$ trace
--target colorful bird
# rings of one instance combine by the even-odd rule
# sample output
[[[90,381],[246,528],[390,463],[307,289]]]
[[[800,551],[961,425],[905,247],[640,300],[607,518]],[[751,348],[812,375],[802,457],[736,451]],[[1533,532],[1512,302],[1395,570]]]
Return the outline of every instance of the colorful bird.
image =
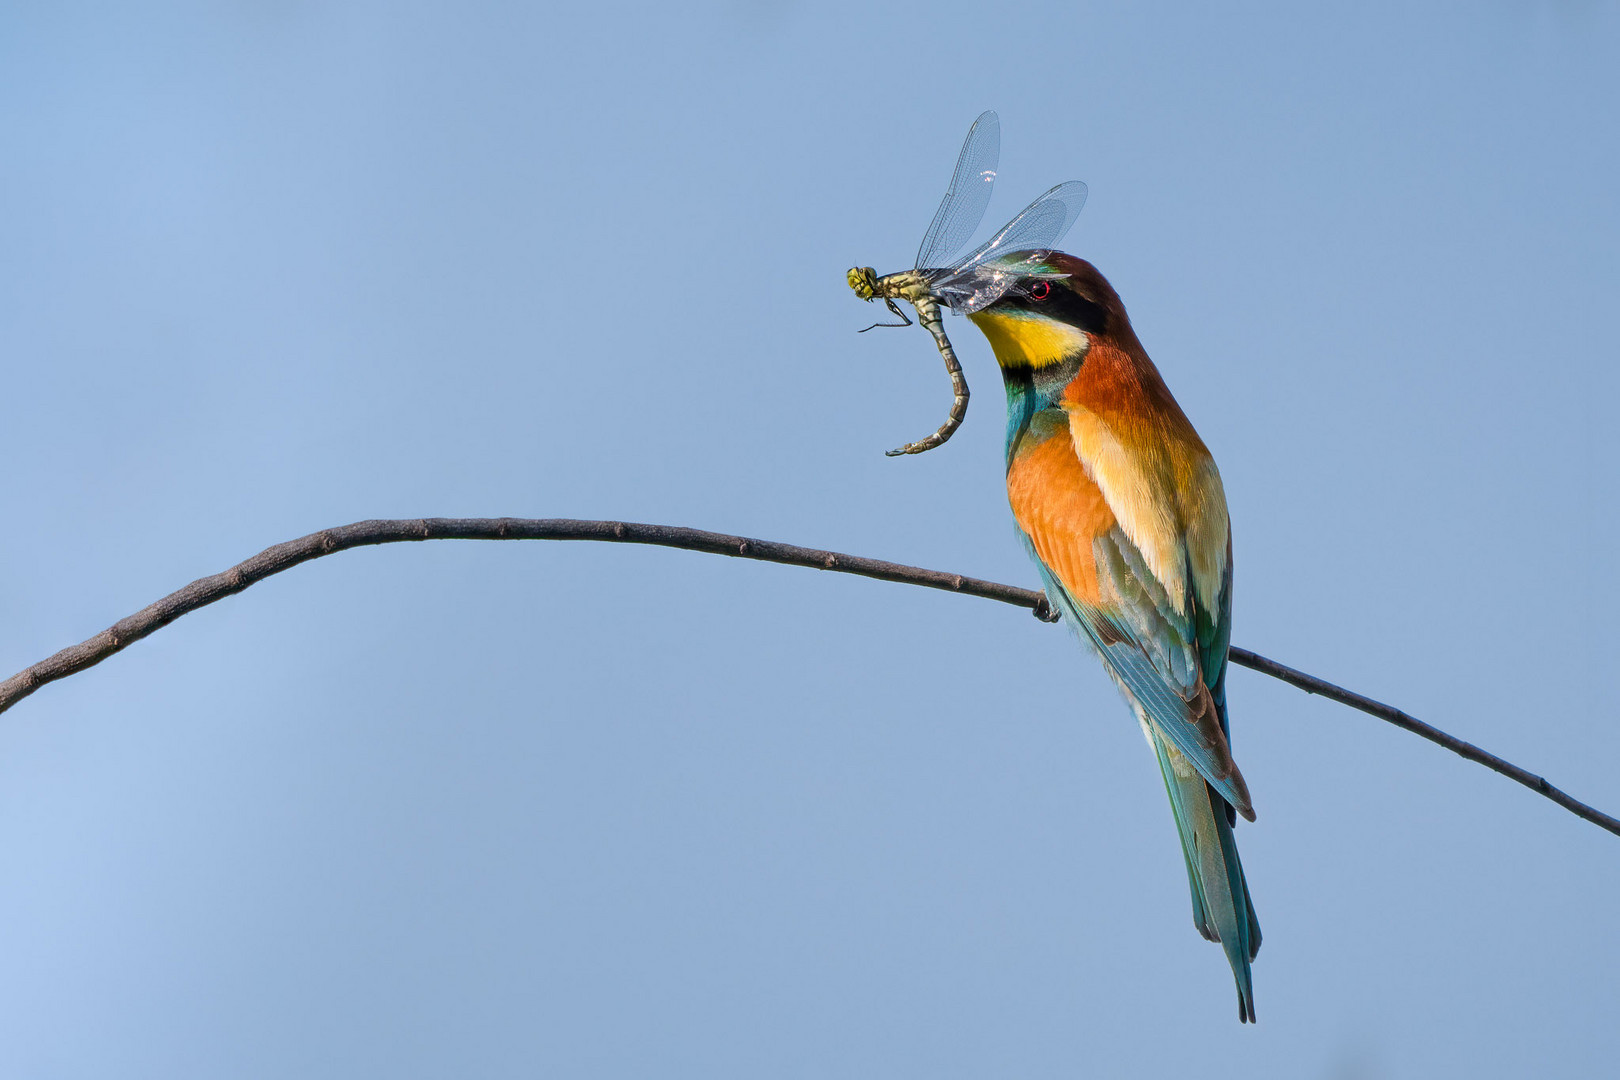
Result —
[[[1006,483],[1014,518],[1056,610],[1095,648],[1132,707],[1163,774],[1187,867],[1195,924],[1204,937],[1222,944],[1235,975],[1241,1021],[1255,1018],[1251,966],[1262,938],[1232,833],[1237,814],[1255,819],[1248,789],[1231,755],[1225,689],[1232,592],[1231,534],[1222,483],[1213,459],[1142,347],[1116,292],[1090,263],[1059,252],[1043,253],[1039,268],[1052,276],[1025,277],[993,303],[969,316],[988,338],[1001,369],[1007,393]]]
[[[968,390],[939,315],[944,306],[969,317],[990,340],[1007,392],[1006,483],[1013,515],[1054,609],[1098,654],[1130,704],[1164,778],[1187,869],[1195,924],[1206,939],[1221,943],[1235,976],[1241,1022],[1255,1019],[1251,967],[1262,938],[1233,836],[1237,814],[1255,820],[1249,790],[1231,755],[1225,688],[1232,591],[1231,534],[1223,487],[1213,459],[1140,344],[1117,293],[1090,263],[1054,250],[1085,202],[1086,185],[1071,181],[1048,190],[984,244],[959,261],[942,266],[963,245],[985,212],[999,151],[999,122],[987,111],[970,130],[950,185],[910,270],[879,278],[870,267],[850,269],[847,280],[861,299],[882,299],[903,319],[895,299],[910,302],[940,348],[956,392],[950,417],[935,434],[889,453],[917,453],[943,444],[966,414]]]

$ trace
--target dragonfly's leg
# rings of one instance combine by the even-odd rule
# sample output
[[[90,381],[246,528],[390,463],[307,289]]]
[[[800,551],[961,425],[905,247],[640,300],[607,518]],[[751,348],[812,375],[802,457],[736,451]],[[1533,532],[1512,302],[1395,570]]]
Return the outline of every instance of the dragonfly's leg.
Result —
[[[912,325],[911,321],[895,303],[893,299],[885,297],[885,304],[894,315],[901,319],[901,322],[888,324],[882,323],[875,323],[857,332],[864,333],[874,328],[885,327],[889,328],[908,327]]]
[[[939,446],[949,439],[964,420],[970,396],[964,373],[944,330],[940,307],[936,302],[926,299],[915,304],[921,324],[934,338],[952,382],[954,398],[947,419],[934,434],[887,452],[887,456],[921,453]]]

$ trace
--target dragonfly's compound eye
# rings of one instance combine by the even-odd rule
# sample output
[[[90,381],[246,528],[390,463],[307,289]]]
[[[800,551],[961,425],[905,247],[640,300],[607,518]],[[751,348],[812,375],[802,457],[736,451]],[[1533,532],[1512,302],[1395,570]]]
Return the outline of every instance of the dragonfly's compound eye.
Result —
[[[1032,284],[1028,290],[1030,298],[1037,301],[1043,301],[1049,297],[1051,293],[1051,283],[1042,279]]]

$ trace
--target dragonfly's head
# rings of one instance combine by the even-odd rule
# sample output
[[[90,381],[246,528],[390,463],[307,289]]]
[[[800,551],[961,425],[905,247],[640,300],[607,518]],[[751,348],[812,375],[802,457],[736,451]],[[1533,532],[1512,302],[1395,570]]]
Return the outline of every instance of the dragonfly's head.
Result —
[[[869,301],[873,300],[877,294],[877,277],[873,267],[856,267],[848,270],[847,279],[849,285],[859,298]]]
[[[1110,284],[1089,262],[1060,252],[1044,253],[1038,262],[1020,261],[1020,273],[996,300],[968,315],[988,339],[1000,365],[1006,371],[1036,370],[1082,358],[1097,341],[1108,339],[1124,348],[1140,348],[1119,297]]]

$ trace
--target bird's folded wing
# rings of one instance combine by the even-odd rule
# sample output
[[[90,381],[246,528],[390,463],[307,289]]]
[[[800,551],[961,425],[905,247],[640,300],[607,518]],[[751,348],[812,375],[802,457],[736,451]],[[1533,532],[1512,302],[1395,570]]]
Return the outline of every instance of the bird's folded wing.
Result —
[[[1216,612],[1201,617],[1192,594],[1176,605],[1123,530],[1118,525],[1091,538],[1095,587],[1083,590],[1098,598],[1095,604],[1076,599],[1081,590],[1062,580],[1038,553],[1041,548],[1050,549],[1056,537],[1029,537],[1053,600],[1095,646],[1112,674],[1140,705],[1156,729],[1188,759],[1203,777],[1244,816],[1253,821],[1254,813],[1246,785],[1230,753],[1223,717],[1205,679],[1205,661],[1225,661],[1208,654],[1215,641],[1201,642],[1225,622]],[[1080,537],[1069,537],[1067,543],[1082,542]]]

